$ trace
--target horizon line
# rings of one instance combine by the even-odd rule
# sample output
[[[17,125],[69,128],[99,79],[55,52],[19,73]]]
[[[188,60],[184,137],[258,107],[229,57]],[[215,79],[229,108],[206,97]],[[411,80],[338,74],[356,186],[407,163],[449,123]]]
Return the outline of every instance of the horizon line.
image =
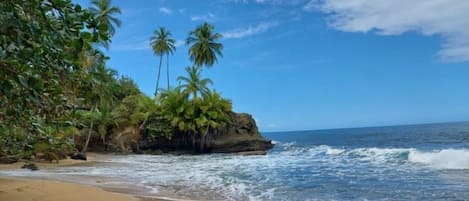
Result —
[[[296,132],[315,131],[321,131],[334,130],[353,129],[375,128],[388,127],[408,126],[428,125],[435,124],[440,124],[459,123],[469,123],[469,120],[463,120],[459,121],[449,121],[435,122],[415,123],[394,124],[386,125],[368,126],[348,127],[329,128],[309,129],[293,130],[273,131],[259,131],[261,134],[266,133],[281,133]]]

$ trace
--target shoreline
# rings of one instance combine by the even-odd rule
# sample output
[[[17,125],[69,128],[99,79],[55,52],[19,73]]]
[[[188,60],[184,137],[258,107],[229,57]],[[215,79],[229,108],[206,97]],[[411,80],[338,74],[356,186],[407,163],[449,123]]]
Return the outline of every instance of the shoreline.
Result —
[[[138,195],[137,190],[130,187],[123,187],[117,188],[95,185],[88,183],[68,181],[61,181],[53,179],[7,176],[0,176],[0,200],[17,201],[29,200],[42,201],[60,201],[64,200],[75,201],[91,200],[110,201],[195,201],[193,200],[176,199],[168,197],[150,197]],[[57,163],[50,163],[46,161],[29,161],[25,160],[10,164],[0,164],[0,171],[19,170],[24,164],[33,163],[39,167],[39,170],[53,168],[86,165],[91,165],[99,161],[95,160],[101,155],[96,153],[92,153],[88,157],[87,161],[68,159],[64,159]],[[101,178],[96,178],[98,184]]]
[[[90,184],[86,184],[44,179],[38,179],[14,177],[0,176],[0,200],[17,201],[31,200],[40,201],[61,201],[65,200],[70,201],[96,200],[103,201],[196,201],[192,200],[175,199],[167,197],[154,197],[140,196],[132,194],[131,189],[127,190],[118,190],[110,188],[101,187]]]

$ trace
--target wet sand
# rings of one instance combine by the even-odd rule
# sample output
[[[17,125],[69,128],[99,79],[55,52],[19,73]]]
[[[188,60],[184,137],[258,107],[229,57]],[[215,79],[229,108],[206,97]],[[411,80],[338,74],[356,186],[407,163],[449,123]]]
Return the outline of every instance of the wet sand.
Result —
[[[89,200],[110,201],[164,201],[177,200],[175,199],[164,199],[148,197],[142,197],[134,196],[132,188],[126,189],[121,188],[117,189],[113,188],[101,188],[96,186],[50,180],[36,179],[28,179],[12,177],[0,177],[0,200],[11,201],[61,201],[65,200],[70,201],[85,201]],[[44,161],[32,161],[34,163],[41,169],[82,165],[92,165],[95,161],[96,154],[89,154],[87,161],[67,159],[62,160],[58,163],[52,163]],[[0,164],[0,170],[6,170],[19,169],[25,164],[31,162],[29,161],[22,161],[12,164]]]

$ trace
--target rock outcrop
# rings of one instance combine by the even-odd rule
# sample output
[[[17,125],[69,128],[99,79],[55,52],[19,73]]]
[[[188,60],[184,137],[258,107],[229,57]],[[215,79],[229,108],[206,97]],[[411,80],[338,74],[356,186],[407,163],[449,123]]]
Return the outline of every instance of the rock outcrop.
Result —
[[[139,152],[139,149],[140,150],[138,146],[141,138],[141,133],[138,125],[132,125],[127,127],[119,128],[114,130],[112,135],[109,140],[108,149],[111,151],[115,151],[127,153],[134,152]]]
[[[97,133],[93,133],[91,139],[88,149],[90,151],[106,151],[128,153],[155,153],[168,152],[180,154],[181,153],[228,153],[254,151],[264,151],[273,147],[271,141],[264,139],[259,132],[255,122],[251,115],[243,113],[230,113],[230,122],[226,128],[217,130],[210,130],[203,150],[199,150],[194,147],[199,147],[201,139],[199,137],[193,138],[186,133],[174,133],[170,139],[162,137],[156,139],[152,139],[145,137],[145,133],[136,125],[122,127],[113,130],[113,134],[107,137],[104,143]],[[87,132],[82,132],[82,135],[76,139],[76,143],[83,143]]]
[[[107,144],[103,142],[103,141],[98,133],[94,131],[92,131],[88,147],[88,151],[99,152],[103,152],[107,150]],[[78,150],[78,152],[81,152],[85,144],[87,137],[89,133],[89,129],[85,128],[85,129],[80,130],[79,135],[75,136],[74,141],[75,145]]]
[[[230,113],[232,123],[224,129],[220,131],[218,135],[214,135],[210,142],[211,152],[238,152],[253,151],[266,150],[272,148],[273,144],[269,141],[263,138],[259,132],[255,121],[250,114],[242,113],[238,114],[236,113]]]
[[[198,152],[207,153],[227,153],[251,151],[264,151],[273,147],[273,145],[270,141],[263,138],[259,132],[255,122],[251,115],[243,113],[239,114],[234,112],[230,114],[231,121],[226,128],[218,130],[210,130],[206,144],[203,150],[198,150]],[[149,141],[144,139],[140,141],[140,149],[147,153],[149,152],[144,150],[161,150],[164,152],[172,152],[176,151],[181,152],[194,152],[194,145],[200,144],[200,138],[193,141],[187,137],[187,134],[179,133],[175,133],[171,139],[163,139],[165,138]]]

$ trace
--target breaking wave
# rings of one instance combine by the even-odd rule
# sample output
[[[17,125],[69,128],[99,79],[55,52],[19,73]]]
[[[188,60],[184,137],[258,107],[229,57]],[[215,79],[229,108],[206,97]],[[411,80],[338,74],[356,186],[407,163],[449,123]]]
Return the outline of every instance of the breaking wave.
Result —
[[[452,149],[430,150],[420,150],[413,148],[354,148],[350,149],[333,147],[325,145],[322,145],[310,147],[304,147],[298,146],[294,141],[289,143],[278,143],[283,149],[284,154],[295,155],[310,154],[316,157],[320,156],[329,157],[341,157],[342,159],[353,160],[364,162],[365,161],[383,163],[406,163],[431,167],[430,168],[456,170],[469,169],[469,149]]]

